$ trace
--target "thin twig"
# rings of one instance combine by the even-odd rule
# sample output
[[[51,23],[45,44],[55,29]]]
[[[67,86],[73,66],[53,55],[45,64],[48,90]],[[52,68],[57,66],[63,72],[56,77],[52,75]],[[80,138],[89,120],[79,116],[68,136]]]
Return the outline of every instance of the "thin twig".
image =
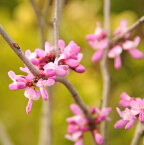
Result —
[[[55,0],[54,15],[53,23],[54,29],[54,43],[56,47],[55,53],[57,58],[59,54],[58,42],[59,38],[59,31],[60,17],[60,10],[61,12],[60,7],[60,1],[59,0]]]
[[[40,43],[42,47],[40,48],[44,48],[44,44],[46,40],[45,37],[46,37],[45,30],[46,32],[45,26],[45,24],[46,26],[45,21],[42,14],[41,15],[40,9],[39,9],[37,4],[35,0],[30,0],[30,2],[32,6],[36,16],[39,27],[40,35]]]
[[[0,23],[0,33],[5,40],[17,55],[22,61],[29,69],[31,73],[35,76],[38,76],[39,75],[39,71],[30,61],[25,55],[23,51],[21,49],[19,45],[12,40],[12,39],[4,29]]]
[[[6,131],[2,123],[0,121],[0,141],[2,144],[3,145],[13,145],[13,144],[10,138],[9,137],[9,136]]]
[[[103,96],[102,103],[102,108],[108,107],[109,100],[110,86],[110,75],[108,69],[108,63],[107,65],[108,61],[107,54],[109,49],[109,45],[105,51],[104,56],[101,62],[101,70],[103,81],[103,94],[102,92]],[[106,31],[108,36],[107,37],[108,42],[109,42],[110,28],[110,0],[104,0],[104,23],[105,31]],[[104,144],[106,145],[107,143],[107,134],[108,136],[107,130],[108,122],[106,121],[104,121],[102,125],[102,128],[101,128],[104,141]]]
[[[131,26],[123,33],[122,34],[117,36],[112,39],[112,43],[115,43],[119,41],[128,33],[132,32],[134,30],[140,25],[144,23],[144,16],[143,16]]]
[[[131,143],[131,145],[139,145],[140,141],[144,135],[144,125],[140,122],[139,122],[136,129],[133,139]]]

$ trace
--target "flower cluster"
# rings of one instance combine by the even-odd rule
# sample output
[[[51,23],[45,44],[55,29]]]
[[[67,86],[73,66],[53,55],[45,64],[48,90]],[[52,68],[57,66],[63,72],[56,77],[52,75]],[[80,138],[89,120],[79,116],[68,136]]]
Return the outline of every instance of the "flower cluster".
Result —
[[[9,71],[8,74],[11,79],[14,82],[9,85],[9,89],[14,90],[25,89],[25,94],[24,92],[25,97],[29,99],[28,104],[26,108],[26,112],[28,113],[30,112],[32,108],[32,104],[34,100],[38,100],[42,95],[43,100],[48,100],[48,94],[45,88],[46,87],[51,86],[55,84],[55,79],[58,75],[58,77],[63,77],[68,75],[69,73],[69,69],[71,69],[75,71],[76,72],[81,73],[85,71],[85,68],[80,63],[81,60],[83,55],[80,52],[80,48],[76,43],[72,41],[66,46],[64,41],[59,39],[58,46],[60,50],[60,53],[58,57],[56,57],[54,52],[55,50],[55,46],[51,46],[47,41],[45,44],[45,48],[44,50],[40,49],[35,49],[34,53],[29,50],[26,51],[25,54],[35,67],[39,69],[40,70],[40,74],[38,76],[34,76],[29,70],[27,67],[22,68],[20,66],[20,70],[28,74],[26,75],[16,75],[13,71]]]
[[[135,48],[138,46],[138,45],[140,41],[140,37],[135,37],[134,40],[128,40],[130,36],[130,33],[128,33],[123,37],[122,41],[118,42],[115,44],[110,44],[110,49],[108,53],[108,58],[110,58],[114,59],[114,66],[116,69],[120,69],[122,67],[121,56],[122,52],[127,51],[132,57],[136,59],[140,59],[144,56],[142,52]],[[97,50],[94,54],[92,58],[92,61],[96,62],[101,60],[104,54],[105,50],[108,46],[108,42],[106,38],[107,35],[105,31],[101,28],[99,22],[96,29],[96,30],[94,34],[89,35],[88,34],[86,38],[91,47],[92,47]],[[120,27],[115,30],[114,35],[115,36],[117,36],[123,34],[127,29],[127,22],[124,20],[123,19],[120,23]]]
[[[72,117],[67,118],[67,121],[69,125],[68,128],[68,135],[67,133],[66,138],[76,143],[74,144],[76,145],[83,145],[83,136],[84,132],[90,131],[89,122],[89,121],[85,116],[82,111],[79,107],[78,105],[74,104],[73,103],[70,107],[71,111],[73,112],[74,116]],[[94,106],[91,110],[91,115],[93,116],[94,120],[96,126],[102,122],[102,121],[106,120],[110,120],[110,118],[108,116],[109,112],[110,114],[111,108],[106,108],[101,111],[95,107]],[[102,137],[99,132],[97,128],[93,129],[93,134],[95,138],[95,140],[97,143],[98,144],[103,144],[103,141]]]
[[[120,104],[123,108],[126,108],[124,109],[126,110],[122,111],[118,108],[116,108],[117,111],[119,115],[122,119],[117,121],[114,126],[117,129],[125,127],[125,129],[129,129],[133,126],[136,121],[137,120],[138,120],[142,123],[144,123],[144,99],[139,98],[135,98],[131,97],[127,94],[126,93],[122,93],[120,97],[121,97]]]

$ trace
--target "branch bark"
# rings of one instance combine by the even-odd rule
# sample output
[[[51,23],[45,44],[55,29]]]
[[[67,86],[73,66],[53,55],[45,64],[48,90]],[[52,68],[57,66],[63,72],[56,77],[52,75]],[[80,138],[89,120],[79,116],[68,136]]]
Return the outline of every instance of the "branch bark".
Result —
[[[29,69],[32,74],[36,76],[40,75],[39,74],[39,71],[29,60],[25,55],[23,51],[21,49],[19,45],[15,42],[13,40],[4,29],[0,23],[0,33],[1,35],[9,45],[16,54]]]
[[[0,140],[2,144],[3,145],[14,145],[9,137],[9,136],[6,131],[2,123],[0,121]]]
[[[54,36],[53,34],[54,38],[54,43],[56,47],[55,53],[56,55],[57,58],[59,54],[58,42],[59,38],[59,33],[60,25],[59,27],[60,21],[60,12],[61,14],[60,3],[61,3],[60,0],[55,0],[54,13],[53,23],[54,31]]]
[[[89,121],[89,126],[93,137],[93,130],[96,129],[96,124],[95,126],[94,120],[88,109],[87,105],[84,103],[77,91],[74,87],[70,82],[68,79],[64,78],[58,78],[55,80],[63,84],[68,89],[71,94],[71,95],[76,103],[77,103],[83,112],[90,122]],[[94,138],[94,143],[97,144],[95,141],[95,140]]]
[[[45,29],[46,24],[45,20],[43,16],[43,13],[42,15],[40,10],[41,9],[39,9],[37,4],[35,0],[30,0],[30,2],[32,6],[36,16],[39,28],[40,34],[40,40],[41,48],[44,48],[44,44],[46,40],[46,27]]]
[[[117,36],[112,39],[112,43],[115,43],[119,41],[128,33],[132,32],[134,30],[140,25],[144,23],[144,16],[141,17],[141,18],[128,28],[125,32],[120,35]]]
[[[139,144],[141,140],[143,136],[144,138],[144,125],[140,122],[139,122],[136,129],[133,139],[131,143],[131,145],[139,145]]]
[[[103,81],[103,88],[102,97],[103,95],[102,100],[102,108],[108,107],[109,100],[110,86],[110,75],[108,69],[108,60],[107,55],[109,48],[109,44],[107,48],[105,51],[104,56],[101,62],[101,70]],[[106,31],[108,36],[107,37],[108,42],[109,42],[110,28],[110,0],[104,0],[104,27]],[[106,121],[104,121],[101,127],[102,135],[104,140],[104,144],[106,145],[107,143],[107,137],[108,133],[107,132],[108,122]]]

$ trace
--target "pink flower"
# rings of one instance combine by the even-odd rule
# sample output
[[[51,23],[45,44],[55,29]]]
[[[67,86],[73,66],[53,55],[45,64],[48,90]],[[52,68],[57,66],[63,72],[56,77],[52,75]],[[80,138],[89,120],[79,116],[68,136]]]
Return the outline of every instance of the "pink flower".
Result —
[[[92,61],[95,62],[97,62],[101,60],[103,56],[105,50],[108,44],[108,41],[105,39],[107,35],[105,31],[105,30],[102,29],[99,22],[98,21],[96,30],[94,34],[87,35],[86,38],[88,42],[91,47],[97,50],[92,57]]]
[[[81,73],[85,71],[85,69],[81,64],[80,66],[80,62],[81,60],[83,55],[82,54],[81,52],[80,54],[80,47],[73,41],[71,41],[66,47],[64,41],[60,40],[59,41],[59,47],[61,51],[61,53],[59,59],[60,63],[63,63],[69,66],[70,68],[79,73]]]
[[[133,58],[138,59],[143,58],[143,53],[137,49],[136,48],[138,45],[140,41],[140,37],[136,37],[134,40],[134,41],[127,40],[127,41],[123,43],[123,49],[127,51],[128,51],[128,52]]]
[[[54,63],[52,62],[49,63],[44,66],[44,72],[46,76],[51,77],[56,75],[57,76],[63,77],[67,75],[68,75],[69,71],[69,69],[68,65],[58,65],[59,61],[57,58]]]
[[[140,121],[140,122],[144,123],[144,99],[139,98],[135,98],[137,99],[131,101],[130,104],[130,105],[132,109],[131,108],[132,112],[136,115],[134,116],[137,116]]]
[[[91,46],[92,46],[94,45],[91,43],[94,43],[94,41],[98,41],[103,39],[106,38],[107,35],[104,29],[101,28],[101,26],[100,22],[97,22],[96,26],[97,24],[97,26],[94,34],[87,35],[86,38]],[[92,44],[93,45],[91,45],[91,44]]]
[[[130,102],[135,99],[131,97],[126,93],[124,92],[120,95],[121,99],[119,103],[122,107],[126,107],[125,108],[130,106]]]
[[[46,86],[50,86],[54,85],[55,81],[52,79],[45,80],[41,79],[39,79],[36,85],[36,86],[40,88],[40,92],[42,96],[43,100],[48,100],[48,96],[49,97],[46,89],[45,88]]]
[[[95,139],[98,145],[104,144],[103,143],[103,139],[101,135],[99,134],[97,130],[95,130],[93,131]]]
[[[13,83],[10,84],[9,87],[12,91],[13,90],[23,89],[27,86],[25,85],[26,79],[21,75],[16,75],[13,71],[9,71],[8,73],[9,77],[13,80]]]
[[[122,52],[122,47],[119,45],[117,45],[113,47],[108,53],[108,57],[110,58],[114,58],[114,66],[116,69],[120,69],[121,67],[121,57],[120,56]]]
[[[31,88],[27,87],[24,94],[26,98],[28,98],[29,99],[28,104],[26,108],[26,113],[29,114],[32,108],[32,105],[34,100],[38,100],[40,96],[40,91],[39,90],[35,90]]]
[[[89,121],[85,116],[83,113],[83,112],[78,105],[74,104],[73,103],[70,107],[71,111],[73,112],[74,116],[67,118],[67,120],[65,121],[67,121],[69,125],[68,126],[68,135],[67,133],[66,138],[70,140],[76,142],[74,143],[79,145],[83,144],[83,134],[88,131],[92,131],[91,130],[89,127]],[[97,125],[103,121],[106,120],[110,120],[110,118],[108,116],[109,112],[110,114],[111,108],[106,108],[101,111],[95,107],[93,107],[90,112],[93,116],[95,121],[96,126]],[[99,130],[94,129],[93,132],[93,134],[97,143],[99,144],[103,144],[103,140],[102,137],[98,131]]]
[[[114,33],[115,36],[119,35],[123,33],[127,30],[128,26],[127,28],[127,21],[123,19],[123,20],[120,21],[120,27],[117,28]],[[130,35],[130,33],[128,33],[124,36],[125,40],[126,38],[127,40]]]
[[[34,65],[38,65],[39,64],[39,60],[35,57],[38,55],[34,52],[32,54],[30,50],[26,50],[25,54],[28,58]]]
[[[93,43],[93,48],[97,50],[94,54],[93,53],[92,60],[93,62],[97,62],[101,60],[103,56],[103,55],[108,43],[107,40],[103,40],[99,41],[95,41],[95,43]]]
[[[116,129],[123,128],[125,125],[125,129],[130,129],[134,124],[136,120],[135,114],[132,112],[133,111],[127,108],[123,111],[121,112],[119,108],[116,108],[118,113],[122,119],[116,122],[114,126]]]
[[[128,95],[129,94],[123,93],[122,93],[120,97],[121,97],[120,104],[121,106],[125,108],[125,110],[121,112],[119,108],[116,108],[119,115],[122,119],[118,121],[117,121],[114,127],[117,129],[122,128],[125,126],[125,129],[130,129],[134,124],[137,119],[139,119],[141,123],[144,123],[144,99],[138,98],[133,98]]]

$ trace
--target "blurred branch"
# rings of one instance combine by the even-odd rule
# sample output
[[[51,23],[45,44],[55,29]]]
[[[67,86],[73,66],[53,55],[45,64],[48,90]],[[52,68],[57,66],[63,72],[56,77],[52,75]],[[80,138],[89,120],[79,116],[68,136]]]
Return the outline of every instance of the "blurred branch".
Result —
[[[144,135],[144,125],[140,122],[139,122],[136,129],[133,139],[131,143],[131,145],[139,145],[140,141]]]
[[[52,113],[51,115],[52,111],[52,88],[47,88],[47,89],[49,96],[50,96],[48,101],[43,101],[42,108],[40,126],[40,132],[39,145],[52,145]]]
[[[2,123],[0,121],[0,140],[2,144],[3,145],[13,145],[13,144],[6,131]]]
[[[115,43],[119,41],[128,33],[133,31],[134,30],[140,25],[144,23],[144,16],[143,16],[131,26],[123,33],[122,34],[117,36],[112,39],[112,43]]]
[[[64,2],[64,0],[55,0],[54,13],[53,25],[54,27],[54,43],[56,47],[55,53],[56,55],[57,58],[59,54],[58,42],[59,38],[60,24],[60,18],[62,9]]]
[[[38,76],[39,75],[39,71],[30,61],[25,55],[24,52],[23,52],[18,44],[14,42],[7,32],[5,31],[1,24],[0,25],[0,33],[1,35],[4,39],[9,45],[12,49],[22,61],[29,69],[31,73],[35,76]]]
[[[45,25],[45,19],[43,17],[43,15],[42,15],[40,10],[35,0],[30,0],[30,2],[32,6],[36,16],[39,27],[40,33],[40,37],[41,41],[40,39],[41,47],[42,48],[44,48],[44,44],[46,40],[45,38],[46,36],[45,31],[46,31],[45,27],[46,23]]]
[[[57,78],[56,81],[61,83],[68,89],[72,96],[74,100],[79,106],[87,118],[88,118],[89,122],[89,126],[92,133],[93,136],[93,130],[96,129],[96,126],[93,118],[89,111],[87,106],[83,101],[79,95],[77,91],[74,87],[70,82],[68,79],[64,78]],[[94,140],[94,141],[96,145],[95,138]]]
[[[109,96],[110,90],[110,75],[108,69],[108,60],[107,55],[109,48],[109,44],[107,48],[105,51],[104,56],[101,62],[101,70],[103,81],[103,91],[102,96],[103,94],[102,101],[102,108],[108,107]],[[109,42],[110,28],[110,0],[104,0],[104,26],[108,36],[107,37],[108,42]],[[104,121],[101,128],[104,141],[104,144],[106,145],[107,143],[107,137],[108,133],[107,132],[108,122],[106,121]]]

